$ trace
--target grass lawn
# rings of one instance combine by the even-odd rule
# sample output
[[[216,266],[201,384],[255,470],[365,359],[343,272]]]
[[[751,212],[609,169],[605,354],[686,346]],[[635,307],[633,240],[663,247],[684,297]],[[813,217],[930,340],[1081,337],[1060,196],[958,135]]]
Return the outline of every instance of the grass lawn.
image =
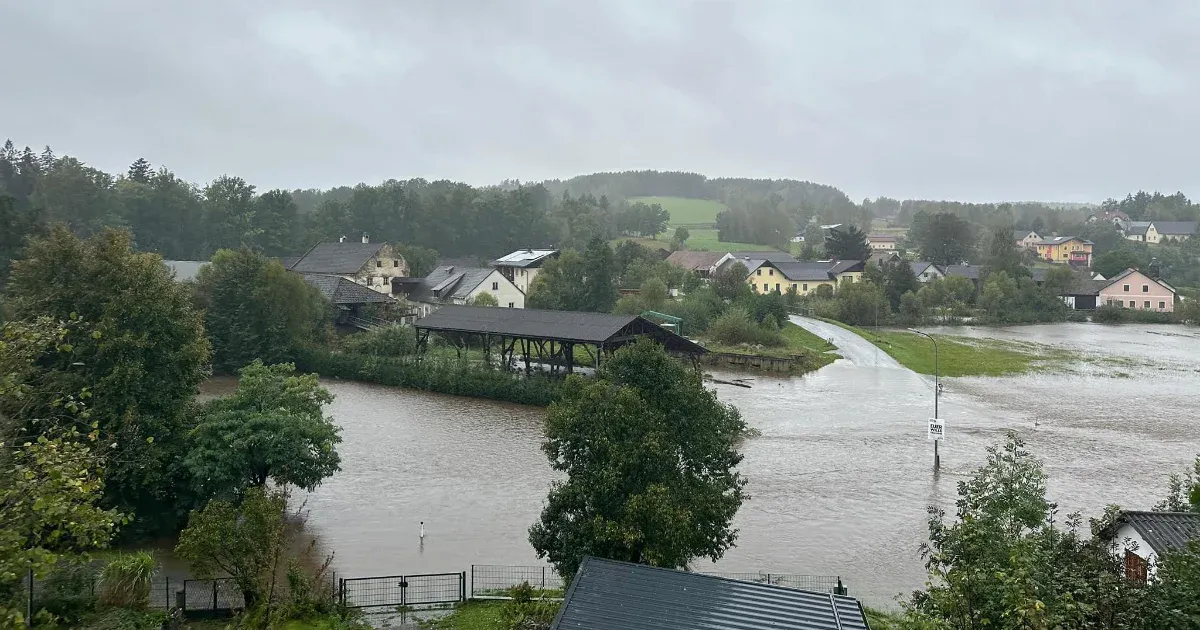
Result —
[[[753,251],[774,250],[771,246],[757,244],[728,242],[722,242],[718,240],[718,232],[715,228],[709,229],[695,229],[689,228],[689,237],[686,243],[688,249],[696,251]],[[668,241],[670,236],[666,235]]]
[[[435,630],[494,630],[500,628],[500,614],[504,601],[471,600],[457,607],[451,614],[425,623],[425,627]]]
[[[722,202],[712,200],[675,197],[667,197],[651,196],[649,197],[637,197],[628,199],[629,202],[642,202],[650,205],[659,204],[671,214],[670,223],[672,228],[676,226],[709,225],[714,224],[717,214],[727,208]]]
[[[1077,359],[1073,353],[1042,344],[980,339],[956,336],[934,335],[937,342],[939,372],[941,376],[1005,376],[1052,368]],[[889,354],[903,365],[921,374],[934,375],[934,352],[932,343],[923,336],[899,329],[863,329],[830,320],[828,321],[859,334]]]
[[[704,345],[712,352],[753,355],[772,357],[791,357],[804,354],[812,360],[810,366],[801,361],[801,371],[812,371],[834,362],[839,356],[826,353],[837,348],[825,340],[788,321],[781,332],[786,342],[785,346],[755,348],[743,345],[729,346],[705,339]]]

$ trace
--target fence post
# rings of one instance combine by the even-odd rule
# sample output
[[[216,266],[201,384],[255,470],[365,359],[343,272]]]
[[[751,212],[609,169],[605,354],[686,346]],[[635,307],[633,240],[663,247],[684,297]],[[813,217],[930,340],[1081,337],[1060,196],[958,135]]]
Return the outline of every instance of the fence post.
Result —
[[[215,611],[217,610],[218,595],[218,581],[214,579],[212,583],[213,587],[212,592],[212,610]]]
[[[470,590],[470,594],[473,599],[475,591],[474,586],[474,580],[475,566],[473,563],[471,566],[471,574],[470,581],[471,579]]]
[[[541,583],[542,597],[546,596],[545,595],[546,583],[546,568],[544,565],[542,568],[542,578]]]
[[[835,588],[835,593],[839,595],[847,595],[848,591],[843,584],[840,576],[838,576],[837,581],[837,585]]]
[[[344,608],[346,601],[345,578],[341,578],[338,583],[338,590],[339,592],[338,597],[341,604]]]
[[[28,570],[28,579],[29,585],[27,603],[26,619],[31,624],[33,617],[32,612],[34,597],[34,573],[31,566]]]
[[[466,593],[466,572],[462,571],[460,579],[460,602],[464,602],[467,600]]]
[[[169,576],[165,578],[164,596],[165,594],[164,603],[164,608],[169,611],[171,609],[170,586],[170,581]]]

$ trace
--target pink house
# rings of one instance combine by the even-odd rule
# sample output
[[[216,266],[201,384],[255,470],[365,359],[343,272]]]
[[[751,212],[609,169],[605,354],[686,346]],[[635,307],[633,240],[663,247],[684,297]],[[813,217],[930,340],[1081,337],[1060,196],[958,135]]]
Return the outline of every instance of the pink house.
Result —
[[[1099,304],[1144,310],[1150,310],[1162,312],[1172,312],[1174,308],[1175,290],[1164,282],[1152,278],[1135,269],[1128,269],[1108,280],[1107,285],[1099,291]]]

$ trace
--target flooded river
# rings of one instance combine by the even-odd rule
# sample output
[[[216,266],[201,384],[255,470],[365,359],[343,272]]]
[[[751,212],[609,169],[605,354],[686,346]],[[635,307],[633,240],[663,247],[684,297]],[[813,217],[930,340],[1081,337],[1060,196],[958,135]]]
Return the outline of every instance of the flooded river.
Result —
[[[1195,329],[1166,326],[1106,326],[1077,324],[996,329],[951,329],[948,333],[1037,341],[1067,347],[1077,352],[1128,357],[1115,364],[1063,374],[997,378],[945,379],[940,414],[948,422],[940,475],[932,472],[932,444],[926,440],[926,420],[933,414],[933,379],[910,372],[857,336],[820,321],[794,320],[835,343],[846,358],[806,376],[784,379],[756,376],[751,389],[716,384],[720,397],[736,406],[761,435],[745,441],[743,467],[752,497],[738,513],[739,540],[716,567],[728,571],[762,571],[841,575],[853,593],[876,605],[888,606],[894,595],[921,586],[925,576],[917,547],[925,538],[926,505],[937,504],[952,510],[956,483],[981,463],[985,446],[1001,440],[1006,429],[1017,429],[1046,464],[1052,497],[1065,509],[1096,515],[1107,502],[1146,509],[1163,495],[1167,473],[1184,470],[1200,449],[1200,433],[1194,409],[1200,397],[1200,336]],[[309,527],[335,555],[339,574],[354,576],[466,570],[470,564],[535,564],[525,531],[536,518],[554,475],[539,448],[543,410],[341,381],[327,381],[336,398],[329,411],[343,428],[343,469],[308,498]],[[424,521],[427,535],[422,545],[418,522]]]

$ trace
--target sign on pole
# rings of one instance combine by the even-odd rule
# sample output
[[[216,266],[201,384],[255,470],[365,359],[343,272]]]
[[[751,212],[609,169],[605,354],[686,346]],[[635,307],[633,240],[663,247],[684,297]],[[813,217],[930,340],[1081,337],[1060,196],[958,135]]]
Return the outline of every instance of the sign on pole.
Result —
[[[930,419],[928,427],[928,440],[933,441],[940,441],[944,439],[945,433],[944,419],[936,418],[938,419]]]

